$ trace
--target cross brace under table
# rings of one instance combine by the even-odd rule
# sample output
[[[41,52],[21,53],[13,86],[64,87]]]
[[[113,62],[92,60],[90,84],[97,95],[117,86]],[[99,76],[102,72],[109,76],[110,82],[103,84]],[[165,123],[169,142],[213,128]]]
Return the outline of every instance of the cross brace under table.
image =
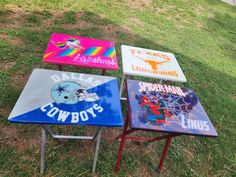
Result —
[[[167,155],[168,150],[171,143],[172,137],[174,137],[182,135],[182,134],[175,133],[171,133],[166,135],[161,136],[152,138],[142,137],[130,136],[126,136],[134,132],[139,130],[143,131],[147,131],[149,130],[137,129],[132,128],[128,129],[129,122],[129,118],[127,117],[125,121],[125,123],[123,133],[116,137],[115,139],[120,139],[120,146],[118,152],[116,164],[115,168],[115,172],[118,172],[123,149],[125,144],[125,140],[138,141],[150,141],[150,142],[163,140],[166,139],[166,143],[159,163],[157,168],[157,172],[160,173],[161,173],[162,168],[166,157]]]
[[[102,127],[97,127],[96,132],[94,136],[73,136],[57,135],[52,132],[48,125],[41,125],[42,127],[41,147],[41,152],[40,169],[40,173],[42,174],[44,173],[45,165],[45,157],[46,137],[46,133],[47,133],[54,139],[68,139],[85,140],[96,140],[96,145],[94,158],[92,170],[92,173],[95,173],[96,169],[96,165],[98,154],[100,144],[102,129]]]

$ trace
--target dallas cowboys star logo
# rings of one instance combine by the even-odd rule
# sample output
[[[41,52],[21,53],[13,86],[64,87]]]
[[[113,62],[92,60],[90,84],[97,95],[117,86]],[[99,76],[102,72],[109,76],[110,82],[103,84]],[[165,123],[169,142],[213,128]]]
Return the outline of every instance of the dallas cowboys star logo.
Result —
[[[66,88],[70,85],[61,86],[60,84],[57,86],[58,87],[53,90],[57,92],[59,96],[64,92],[69,92]]]

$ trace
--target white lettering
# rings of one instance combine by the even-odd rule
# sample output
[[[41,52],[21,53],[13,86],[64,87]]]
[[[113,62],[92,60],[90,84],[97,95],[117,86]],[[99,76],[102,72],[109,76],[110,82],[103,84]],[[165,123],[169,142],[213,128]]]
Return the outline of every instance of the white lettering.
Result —
[[[49,106],[50,106],[51,109],[53,106],[53,104],[51,103],[49,103],[41,107],[41,111],[45,112],[47,110],[45,108]]]
[[[141,92],[145,91],[145,89],[146,83],[142,82],[139,82],[139,86],[140,86],[139,92]]]
[[[205,131],[209,131],[209,129],[210,129],[207,121],[204,121],[203,125],[205,130]]]
[[[103,111],[104,109],[100,106],[97,105],[99,104],[95,104],[94,106],[93,104],[93,108],[99,112],[99,113]]]
[[[77,112],[72,112],[71,114],[72,118],[71,123],[78,123],[79,121],[79,113]]]
[[[56,75],[52,75],[51,78],[52,78],[55,83],[56,81],[56,83],[61,81],[60,77]]]
[[[69,80],[70,79],[66,73],[62,73],[62,80]]]
[[[209,126],[207,121],[203,121],[194,119],[185,119],[183,115],[181,118],[181,124],[182,128],[187,129],[187,128],[189,129],[198,130],[207,131],[211,130],[209,128]]]
[[[187,128],[188,128],[185,123],[186,121],[186,120],[182,114],[181,118],[181,122],[182,128],[186,129]]]
[[[71,78],[72,80],[76,80],[79,79],[75,77],[75,73],[71,73]]]
[[[82,111],[81,110],[80,115],[82,121],[87,121],[88,120],[88,116],[86,111]]]
[[[86,111],[92,115],[94,117],[96,117],[96,114],[94,112],[92,107],[86,110]]]
[[[59,113],[57,120],[60,121],[64,122],[70,114],[70,112],[60,110]]]
[[[48,111],[47,115],[50,117],[54,117],[58,112],[60,110],[56,107],[53,107],[52,109]]]

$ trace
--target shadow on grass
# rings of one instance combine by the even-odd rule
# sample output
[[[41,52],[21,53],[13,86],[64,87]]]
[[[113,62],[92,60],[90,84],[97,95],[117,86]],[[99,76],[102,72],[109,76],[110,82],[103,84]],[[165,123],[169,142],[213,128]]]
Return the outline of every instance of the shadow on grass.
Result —
[[[89,11],[81,12],[76,12],[72,11],[60,14],[55,19],[53,14],[47,11],[41,12],[33,12],[27,15],[23,14],[15,19],[11,12],[6,11],[0,12],[0,19],[3,27],[13,26],[13,28],[0,29],[3,36],[7,37],[6,41],[0,49],[0,54],[8,57],[1,58],[1,61],[15,60],[16,62],[13,66],[6,69],[2,69],[1,73],[2,81],[4,86],[1,90],[0,95],[4,95],[1,102],[2,107],[12,107],[20,93],[13,90],[18,90],[18,82],[14,80],[15,76],[21,74],[28,76],[33,68],[38,67],[53,69],[57,69],[54,65],[42,64],[41,60],[52,32],[64,33],[102,39],[113,40],[116,44],[117,53],[119,65],[121,67],[120,45],[124,44],[153,49],[171,52],[175,54],[188,80],[187,84],[174,83],[172,84],[182,85],[193,88],[199,96],[214,125],[218,128],[219,138],[214,140],[208,140],[218,146],[217,150],[211,149],[205,153],[210,153],[214,155],[208,164],[214,165],[214,170],[220,170],[223,163],[230,169],[226,173],[230,174],[231,164],[233,157],[232,153],[236,146],[232,144],[230,139],[224,139],[225,137],[235,135],[233,132],[234,126],[229,122],[233,120],[233,116],[236,114],[235,109],[236,105],[235,101],[236,79],[224,72],[220,72],[209,66],[183,54],[173,50],[165,46],[158,44],[158,41],[152,41],[142,37],[129,30],[123,28],[109,20]],[[224,28],[227,40],[233,42],[236,35],[229,24],[225,23],[225,18],[229,18],[234,25],[233,18],[217,14],[215,19],[209,20],[209,29],[217,27]],[[101,170],[102,167],[98,167],[99,171],[107,175],[114,175],[113,171],[115,150],[118,147],[112,147],[113,151],[107,156],[101,156],[101,160],[98,165],[107,165],[107,171]],[[138,163],[139,167],[135,161],[136,159],[148,163],[142,158],[152,156],[151,152],[141,157],[134,152],[133,158],[126,157],[127,167],[131,162],[131,165],[137,172],[142,164]],[[77,69],[74,67],[66,67],[65,70],[74,71],[78,71],[84,73],[90,73],[97,74],[101,71],[82,68]],[[173,167],[165,165],[171,168],[179,168],[183,165],[188,171],[188,168],[184,162],[172,162]],[[132,174],[132,169],[128,167],[121,169],[119,175]],[[121,78],[122,68],[118,71],[109,71],[108,74]],[[58,160],[63,163],[60,157],[50,155],[56,159],[49,160],[49,164],[52,165]],[[24,46],[14,45],[11,40],[23,40]],[[230,147],[230,153],[226,154],[225,149],[220,147],[222,139],[225,147]],[[20,52],[18,56],[15,56],[14,52],[10,52],[3,47],[14,49]],[[100,153],[105,153],[108,146],[106,143],[102,145]],[[6,120],[9,112],[1,113],[2,117]],[[190,172],[187,174],[178,170],[180,174],[185,176],[195,174]],[[160,154],[161,150],[158,146],[154,146],[155,151]],[[54,148],[50,147],[50,152],[58,151],[57,147]],[[91,164],[86,161],[81,165],[87,167]],[[73,166],[73,159],[65,165]],[[17,26],[17,21],[22,18],[22,23]],[[206,148],[200,143],[198,143],[199,147],[194,148]],[[219,152],[225,154],[223,160],[219,154]],[[155,175],[155,169],[151,169],[151,175]],[[69,171],[73,168],[65,168],[64,173]],[[217,172],[209,170],[208,174],[213,174]],[[198,175],[206,175],[205,170]],[[207,165],[203,158],[200,162]],[[235,51],[233,50],[231,55],[235,56]],[[63,149],[61,154],[67,152]],[[192,161],[191,165],[198,162]],[[197,172],[198,167],[193,167]],[[11,21],[6,20],[10,16]],[[229,110],[235,113],[229,114]],[[142,79],[139,76],[135,79]],[[176,160],[174,154],[172,158]],[[231,131],[225,131],[226,128]],[[227,120],[222,119],[223,116]],[[88,147],[93,149],[93,146]],[[50,166],[49,169],[54,167]],[[83,24],[82,28],[80,24]],[[111,161],[108,157],[111,157]],[[79,160],[74,161],[79,162]]]

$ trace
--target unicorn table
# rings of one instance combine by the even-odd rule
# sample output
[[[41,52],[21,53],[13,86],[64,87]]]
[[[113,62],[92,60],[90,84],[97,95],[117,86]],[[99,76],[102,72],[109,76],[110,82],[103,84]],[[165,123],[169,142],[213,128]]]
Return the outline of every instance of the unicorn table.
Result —
[[[114,43],[109,41],[101,40],[94,39],[77,36],[66,35],[66,34],[53,33],[49,41],[43,60],[43,62],[55,64],[59,65],[59,70],[62,70],[62,65],[72,65],[81,67],[85,67],[102,69],[102,74],[104,74],[106,70],[118,70],[118,65],[116,57],[115,48]]]
[[[136,76],[147,77],[151,78],[160,79],[160,84],[162,80],[176,81],[179,82],[185,82],[187,81],[174,55],[175,54],[164,52],[147,49],[129,46],[123,45],[121,47],[123,72],[122,79],[120,87],[120,97],[122,97],[123,88],[124,86],[124,82],[126,75]],[[122,98],[120,99],[124,100],[127,98]]]
[[[96,140],[96,147],[92,172],[95,172],[96,164],[101,136],[102,127],[110,127],[121,126],[123,125],[118,88],[118,83],[117,78],[67,72],[39,69],[34,69],[28,81],[19,98],[8,119],[11,123],[19,123],[40,124],[42,128],[41,155],[41,165],[40,172],[44,173],[45,155],[46,132],[52,136],[52,138],[61,139],[77,139]],[[54,134],[48,125],[84,125],[95,126],[98,127],[94,136],[67,136]]]
[[[214,137],[218,136],[216,131],[203,108],[198,98],[192,89],[174,86],[157,84],[138,81],[131,80],[127,80],[126,84],[128,99],[128,115],[125,122],[123,133],[116,138],[121,139],[119,151],[118,153],[116,166],[115,170],[118,171],[120,163],[122,151],[124,146],[125,140],[130,140],[139,141],[137,140],[157,141],[167,139],[158,167],[158,172],[160,173],[170,145],[171,143],[172,137],[183,135],[205,136]],[[130,136],[126,136],[137,131],[149,131],[166,133],[166,135],[153,138]]]

